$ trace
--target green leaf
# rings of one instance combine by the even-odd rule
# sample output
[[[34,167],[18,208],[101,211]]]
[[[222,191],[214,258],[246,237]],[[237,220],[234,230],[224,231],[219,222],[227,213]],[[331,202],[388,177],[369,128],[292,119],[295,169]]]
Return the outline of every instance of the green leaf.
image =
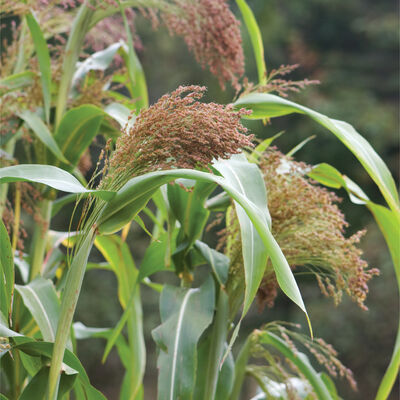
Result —
[[[262,279],[267,264],[268,250],[265,246],[262,239],[247,215],[245,211],[239,204],[235,203],[236,211],[239,221],[241,233],[242,249],[246,284],[242,318],[247,312],[255,296]],[[267,195],[263,178],[256,164],[248,163],[244,156],[242,157],[234,157],[227,161],[219,161],[213,165],[233,187],[256,205],[262,212],[264,225],[271,225],[270,215],[267,206]],[[277,269],[281,267],[276,266]]]
[[[247,29],[249,34],[253,49],[257,67],[259,84],[264,85],[266,82],[266,76],[267,72],[264,57],[264,50],[261,33],[254,15],[251,9],[247,4],[245,0],[235,0],[240,10]]]
[[[12,250],[9,238],[8,233],[1,218],[0,219],[0,280],[1,278],[0,287],[0,311],[5,317],[9,317],[11,313],[12,300],[14,287],[14,264]]]
[[[104,112],[106,113],[119,123],[122,129],[123,128],[124,128],[126,124],[127,124],[129,120],[132,124],[133,123],[135,119],[131,112],[128,108],[121,104],[117,103],[111,103],[105,107]],[[128,119],[131,117],[131,120]]]
[[[258,119],[281,116],[293,113],[305,114],[329,130],[345,144],[348,148],[357,158],[378,186],[391,209],[400,212],[399,199],[396,186],[392,176],[388,168],[366,139],[361,136],[352,126],[342,121],[332,119],[324,115],[310,109],[274,95],[257,93],[240,98],[233,104],[239,108],[244,107],[253,111],[249,118]]]
[[[270,219],[266,203],[260,194],[260,190],[265,193],[265,187],[262,177],[257,178],[260,184],[255,185],[252,180],[248,179],[249,175],[245,176],[245,181],[254,187],[255,192],[254,196],[257,204],[250,199],[241,191],[237,189],[236,177],[232,175],[232,181],[208,173],[195,170],[176,169],[172,170],[152,172],[132,178],[120,189],[112,200],[108,202],[98,222],[98,230],[101,234],[114,232],[120,229],[132,220],[137,213],[146,205],[148,201],[158,188],[176,178],[182,178],[193,179],[198,181],[213,182],[219,185],[244,209],[260,236],[274,267],[279,285],[287,296],[293,301],[306,313],[305,307],[299,290],[290,268],[282,252],[269,229]],[[260,270],[256,270],[252,277],[248,276],[251,286],[247,291],[246,307],[251,304],[252,296],[256,290],[255,286],[256,279],[260,279]],[[239,169],[245,168],[249,171],[261,174],[255,165],[249,163],[245,164],[243,159],[236,162]],[[241,221],[245,221],[243,212]],[[248,274],[252,273],[250,268]]]
[[[210,347],[210,343],[211,339],[209,335],[204,335],[205,339],[200,341],[198,348],[197,366],[195,388],[193,400],[205,400],[206,380]],[[233,386],[234,374],[234,362],[232,353],[229,353],[229,355],[224,363],[223,363],[219,372],[216,390],[215,400],[226,400],[228,399]]]
[[[43,366],[40,370],[30,381],[19,398],[19,400],[43,400],[43,395],[46,391],[48,379],[49,371],[49,366]],[[62,373],[60,380],[58,395],[57,399],[61,400],[66,393],[70,390],[74,384],[77,377],[76,371],[74,374],[70,373]]]
[[[28,110],[25,110],[17,115],[26,122],[29,127],[46,147],[53,153],[55,157],[60,160],[69,165],[69,161],[65,157],[56,141],[51,134],[49,130],[45,124],[39,116]]]
[[[28,164],[22,164],[3,168],[0,169],[0,183],[23,181],[37,182],[65,192],[84,194],[92,194],[106,200],[110,200],[115,194],[115,192],[104,190],[93,190],[87,189],[74,177],[66,171],[56,167],[48,165]]]
[[[317,137],[315,136],[317,135],[314,135],[310,136],[302,141],[294,147],[287,153],[286,152],[286,156],[290,157],[294,155],[296,153],[310,141]]]
[[[97,107],[92,105],[82,105],[82,106],[69,110],[63,117],[54,136],[54,138],[62,152],[70,164],[74,166],[78,163],[81,156],[91,143],[97,134],[104,115],[104,111]]]
[[[160,298],[161,325],[151,332],[160,350],[157,364],[159,369],[158,388],[158,398],[171,400],[179,398],[186,399],[192,397],[195,385],[195,373],[197,362],[196,346],[201,335],[210,324],[213,317],[215,302],[215,288],[212,280],[208,279],[199,289],[188,289],[165,286]]]
[[[256,146],[248,158],[249,162],[256,163],[258,163],[258,161],[260,157],[264,152],[271,144],[274,140],[281,136],[284,132],[285,131],[281,131],[276,134],[263,140],[261,143]]]
[[[41,30],[38,22],[32,13],[26,14],[26,20],[31,33],[36,53],[38,59],[43,93],[44,106],[46,121],[49,122],[50,117],[51,95],[51,64],[49,50],[45,39]]]
[[[186,268],[192,269],[190,258],[188,255],[189,251],[197,239],[200,239],[209,216],[209,210],[205,208],[204,204],[206,199],[215,188],[215,184],[204,182],[196,182],[192,180],[178,180],[179,184],[168,185],[167,191],[170,208],[176,220],[180,222],[180,227],[176,243],[176,249],[172,256],[177,272],[180,273]],[[182,184],[185,188],[181,187]]]
[[[8,76],[0,80],[0,97],[7,93],[23,88],[30,85],[34,82],[35,73],[31,71],[26,71],[19,73]]]
[[[196,250],[200,253],[206,262],[210,265],[215,276],[220,285],[224,286],[228,278],[229,262],[229,258],[223,254],[209,247],[206,243],[196,240],[195,245]]]
[[[140,266],[138,280],[140,282],[145,278],[159,271],[166,269],[166,258],[168,242],[168,237],[167,233],[163,233],[157,240],[151,242],[151,243],[147,248]]]
[[[137,56],[135,51],[131,32],[124,9],[122,7],[119,1],[121,14],[123,18],[125,31],[128,42],[128,49],[125,45],[121,48],[123,57],[128,70],[128,74],[130,82],[129,88],[133,99],[137,98],[136,105],[137,114],[142,109],[148,108],[148,93],[145,75],[143,68]]]
[[[82,62],[77,62],[77,68],[73,76],[72,81],[72,87],[75,88],[79,83],[85,77],[89,71],[94,70],[98,70],[103,71],[107,69],[110,65],[115,55],[119,49],[122,45],[122,42],[118,42],[110,45],[110,46],[103,50],[93,53]]]
[[[41,277],[38,277],[27,285],[23,286],[19,285],[14,286],[23,299],[25,305],[29,310],[39,327],[45,341],[54,342],[55,340],[57,326],[60,307],[59,300],[52,282]]]
[[[87,400],[106,400],[106,398],[90,384],[90,381],[86,372],[79,360],[72,352],[66,349],[62,360],[63,362],[69,370],[74,370],[78,372],[78,380],[84,391]],[[52,354],[56,345],[54,343],[44,342],[39,342],[27,337],[15,337],[11,340],[16,344],[12,347],[34,357],[43,356],[45,357],[53,362]],[[43,392],[41,392],[42,396],[43,399]]]

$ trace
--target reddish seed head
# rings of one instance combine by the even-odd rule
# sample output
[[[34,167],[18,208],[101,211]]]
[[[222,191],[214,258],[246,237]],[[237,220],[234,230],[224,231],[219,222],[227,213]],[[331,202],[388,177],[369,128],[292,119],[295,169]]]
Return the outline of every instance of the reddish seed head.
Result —
[[[116,148],[110,159],[110,168],[106,180],[112,183],[116,178],[126,180],[134,176],[157,170],[176,168],[206,168],[214,158],[227,158],[232,154],[239,153],[241,148],[251,145],[251,137],[245,136],[247,129],[240,124],[241,115],[248,114],[247,110],[232,111],[232,107],[213,103],[202,103],[198,101],[203,95],[207,88],[196,86],[182,86],[170,94],[163,95],[152,107],[142,111],[136,119],[132,128],[125,130],[117,142]]]

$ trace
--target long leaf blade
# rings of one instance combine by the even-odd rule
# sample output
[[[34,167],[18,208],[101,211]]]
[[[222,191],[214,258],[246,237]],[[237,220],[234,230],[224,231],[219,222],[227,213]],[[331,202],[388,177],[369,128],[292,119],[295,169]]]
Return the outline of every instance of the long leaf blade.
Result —
[[[14,264],[12,250],[10,242],[7,231],[2,220],[0,218],[0,280],[1,278],[0,286],[1,290],[0,299],[0,310],[6,318],[11,314],[12,297],[14,286]]]
[[[313,110],[277,96],[269,94],[256,93],[241,98],[234,103],[236,107],[245,107],[253,111],[252,115],[248,118],[256,119],[260,119],[281,116],[293,113],[298,113],[307,115],[320,124],[329,130],[345,144],[351,152],[355,155],[377,185],[391,208],[399,213],[399,199],[396,186],[392,176],[389,170],[383,161],[364,137],[363,137],[350,125],[342,121],[332,119]]]
[[[58,190],[71,193],[88,194],[92,194],[102,198],[105,200],[109,200],[116,194],[114,192],[103,190],[95,190],[87,189],[73,176],[66,171],[56,167],[48,165],[28,164],[21,164],[0,169],[0,184],[9,182],[26,181],[41,183]]]
[[[55,289],[51,281],[40,277],[34,280],[27,285],[16,285],[15,288],[21,296],[25,305],[29,310],[38,325],[43,337],[44,341],[54,342],[56,334],[60,305]]]
[[[24,111],[18,114],[19,117],[26,122],[26,123],[44,145],[60,160],[69,165],[69,161],[67,160],[47,127],[40,117],[28,110],[24,110]]]
[[[155,329],[152,333],[154,339],[161,349],[158,360],[159,373],[158,398],[173,400],[179,398],[191,398],[193,394],[196,363],[196,346],[201,334],[212,321],[215,301],[215,289],[213,281],[210,279],[198,289],[186,289],[166,286],[161,294],[160,303],[162,325]]]
[[[26,15],[27,23],[31,33],[35,48],[39,64],[42,86],[44,105],[46,120],[48,123],[50,118],[51,94],[51,65],[50,56],[47,44],[39,25],[36,19],[31,12]]]

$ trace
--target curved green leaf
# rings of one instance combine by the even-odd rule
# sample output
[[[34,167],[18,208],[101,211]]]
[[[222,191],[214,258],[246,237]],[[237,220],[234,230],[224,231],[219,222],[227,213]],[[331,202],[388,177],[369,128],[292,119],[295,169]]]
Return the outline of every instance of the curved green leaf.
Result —
[[[73,76],[72,81],[72,88],[76,87],[79,82],[86,76],[89,71],[94,70],[98,70],[103,71],[107,69],[110,65],[115,55],[119,49],[122,45],[121,41],[112,44],[105,49],[92,54],[88,57],[82,62],[77,62],[77,68]]]
[[[264,85],[266,82],[266,76],[267,72],[266,67],[264,56],[264,48],[261,33],[256,20],[253,13],[251,9],[248,5],[245,0],[235,0],[241,12],[242,16],[247,28],[251,41],[253,49],[257,67],[259,84]]]
[[[54,139],[46,125],[39,116],[28,110],[25,110],[17,115],[25,122],[35,134],[42,142],[54,155],[58,159],[67,164],[69,164],[69,162],[65,157],[63,153],[60,149],[55,139]]]
[[[51,64],[49,50],[45,39],[41,30],[38,22],[32,13],[26,14],[26,20],[31,33],[36,53],[38,59],[43,93],[44,106],[46,121],[49,122],[50,117],[51,95]]]
[[[54,136],[54,138],[65,157],[71,165],[75,166],[78,162],[81,156],[91,143],[97,134],[104,115],[104,111],[97,107],[92,105],[82,105],[82,106],[69,110],[63,117]]]
[[[255,204],[238,190],[226,179],[204,172],[193,170],[176,169],[172,170],[153,172],[133,178],[120,189],[112,200],[108,202],[98,222],[98,229],[100,233],[112,233],[120,229],[133,219],[136,214],[141,210],[159,187],[177,178],[194,179],[198,181],[213,182],[219,185],[244,209],[260,236],[274,267],[279,284],[286,295],[293,301],[307,314],[301,295],[291,270],[279,246],[273,237],[269,229],[269,219],[266,204],[262,202]],[[255,288],[255,282],[261,275],[258,269],[253,280],[249,279],[252,287],[248,291],[246,307],[250,305]],[[241,221],[245,220],[243,212]],[[257,186],[257,192],[261,189]]]
[[[48,165],[28,164],[21,164],[0,169],[0,184],[2,183],[22,181],[27,181],[40,183],[61,191],[73,193],[86,194],[92,194],[105,200],[109,200],[114,197],[115,192],[103,190],[96,190],[86,189],[76,178],[66,171],[56,167]]]
[[[25,305],[29,310],[38,325],[43,337],[44,341],[54,342],[56,334],[60,305],[53,283],[49,280],[38,277],[27,285],[15,285],[16,289],[23,299]]]
[[[389,170],[383,161],[364,137],[361,136],[352,126],[345,122],[333,119],[310,109],[290,101],[271,94],[255,93],[240,98],[233,104],[239,108],[244,107],[254,112],[247,118],[255,119],[259,119],[282,116],[293,113],[298,113],[307,115],[326,128],[339,138],[358,159],[363,166],[380,189],[390,208],[400,213],[399,200],[396,186],[392,176]]]
[[[209,279],[199,289],[186,289],[169,286],[165,286],[160,298],[161,325],[152,331],[152,335],[160,349],[157,365],[159,369],[158,390],[158,398],[163,400],[167,399],[172,400],[179,398],[186,399],[192,398],[195,385],[195,373],[197,362],[197,343],[201,335],[211,322],[213,317],[215,302],[215,289],[213,281]]]

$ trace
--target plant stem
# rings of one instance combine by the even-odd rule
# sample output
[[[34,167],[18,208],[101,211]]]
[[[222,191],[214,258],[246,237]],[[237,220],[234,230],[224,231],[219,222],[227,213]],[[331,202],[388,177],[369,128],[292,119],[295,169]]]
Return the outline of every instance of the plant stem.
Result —
[[[13,229],[12,246],[12,254],[16,254],[15,253],[17,247],[19,228],[20,224],[21,208],[21,195],[20,182],[16,182],[15,201],[14,223]]]
[[[70,334],[73,317],[75,311],[79,296],[86,267],[88,257],[94,242],[95,236],[95,232],[93,227],[87,234],[75,256],[68,272],[64,292],[62,298],[60,316],[57,327],[57,331],[53,351],[48,383],[47,400],[56,400],[57,398],[59,381],[64,354],[67,342]]]
[[[9,185],[8,183],[3,183],[2,185],[1,183],[0,200],[0,217],[2,217],[6,203]],[[5,151],[12,156],[14,154],[15,146],[16,142],[14,138],[11,138],[7,143],[5,147]]]
[[[204,400],[212,400],[215,398],[219,374],[221,367],[220,363],[222,358],[227,336],[228,321],[229,315],[229,304],[228,297],[225,291],[220,288],[217,305],[217,309],[211,333],[211,341],[209,349],[208,358],[207,372],[205,384]]]
[[[66,47],[61,79],[57,99],[56,108],[55,127],[58,127],[65,110],[67,102],[72,79],[81,50],[85,36],[88,30],[91,19],[95,11],[93,7],[88,4],[90,2],[86,1],[80,8],[74,21],[72,27]]]
[[[231,393],[230,400],[239,400],[241,391],[246,372],[246,368],[250,355],[251,337],[251,333],[247,338],[239,353],[235,363],[235,372],[234,385]]]
[[[33,280],[36,276],[40,274],[43,265],[43,261],[45,253],[47,231],[48,231],[51,218],[52,201],[47,199],[41,200],[40,209],[40,215],[43,221],[41,221],[35,225],[31,247],[31,265],[29,281]]]

